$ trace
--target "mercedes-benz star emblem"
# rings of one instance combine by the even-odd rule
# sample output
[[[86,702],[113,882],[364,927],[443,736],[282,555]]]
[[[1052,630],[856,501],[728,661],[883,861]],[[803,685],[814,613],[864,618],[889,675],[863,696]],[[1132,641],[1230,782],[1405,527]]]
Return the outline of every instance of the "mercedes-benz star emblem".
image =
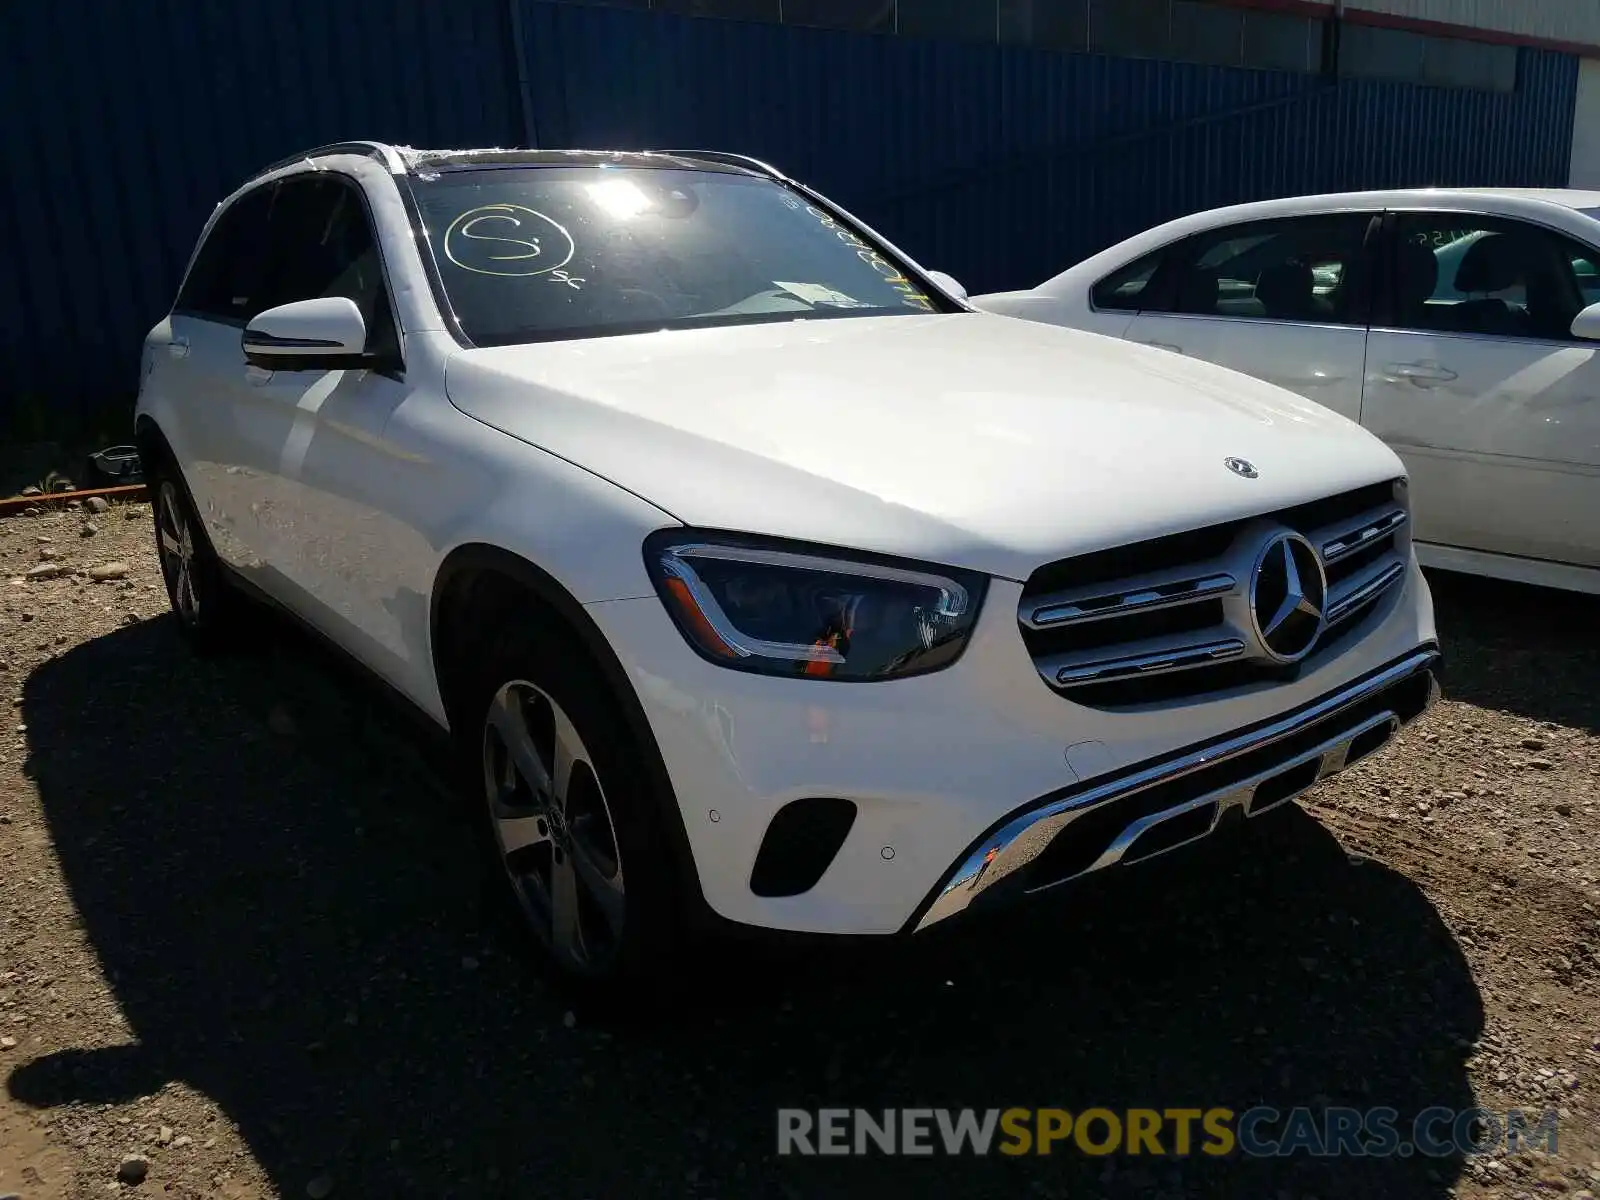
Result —
[[[1228,457],[1223,460],[1226,468],[1240,477],[1248,479],[1255,479],[1259,477],[1259,473],[1255,466],[1247,460],[1236,457]]]
[[[1298,662],[1312,651],[1325,626],[1326,579],[1321,562],[1312,545],[1301,535],[1284,530],[1269,538],[1260,552],[1250,582],[1250,608],[1257,636],[1268,657],[1281,664]]]

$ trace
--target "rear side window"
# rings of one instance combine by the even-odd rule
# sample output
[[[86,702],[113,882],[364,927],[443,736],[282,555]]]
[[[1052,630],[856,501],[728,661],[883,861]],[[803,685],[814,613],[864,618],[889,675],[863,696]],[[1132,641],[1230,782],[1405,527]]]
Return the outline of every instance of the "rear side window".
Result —
[[[217,219],[199,251],[175,305],[175,310],[197,316],[243,325],[260,310],[261,270],[264,258],[274,185],[266,185],[237,198]]]
[[[1253,222],[1199,234],[1174,249],[1164,269],[1159,306],[1147,300],[1142,309],[1183,314],[1354,325],[1366,324],[1363,272],[1364,244],[1371,214],[1331,214]]]
[[[1149,298],[1148,290],[1165,250],[1153,253],[1124,266],[1096,283],[1091,292],[1091,301],[1094,309],[1106,311],[1138,311]]]

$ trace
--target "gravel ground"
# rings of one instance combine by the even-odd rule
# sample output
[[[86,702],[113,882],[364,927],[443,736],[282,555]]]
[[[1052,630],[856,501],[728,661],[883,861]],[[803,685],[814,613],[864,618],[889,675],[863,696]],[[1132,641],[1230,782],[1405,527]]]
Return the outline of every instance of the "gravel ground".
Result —
[[[184,1197],[881,1196],[915,1188],[972,1196],[1507,1197],[1600,1192],[1600,868],[1596,864],[1600,762],[1600,602],[1440,575],[1434,581],[1449,664],[1445,701],[1391,749],[1294,808],[1203,847],[991,923],[891,949],[718,947],[706,955],[686,999],[646,1020],[606,1025],[566,1006],[525,962],[471,854],[472,833],[412,731],[324,653],[271,622],[247,654],[204,662],[184,653],[166,615],[143,506],[97,514],[87,536],[82,511],[0,520],[0,679],[12,708],[0,746],[0,1191],[40,1200],[127,1191]],[[776,1107],[1275,1105],[1560,1109],[1559,1153],[1441,1159],[1093,1160],[1074,1153],[1018,1160],[777,1159]],[[67,565],[61,577],[13,582],[44,561]]]

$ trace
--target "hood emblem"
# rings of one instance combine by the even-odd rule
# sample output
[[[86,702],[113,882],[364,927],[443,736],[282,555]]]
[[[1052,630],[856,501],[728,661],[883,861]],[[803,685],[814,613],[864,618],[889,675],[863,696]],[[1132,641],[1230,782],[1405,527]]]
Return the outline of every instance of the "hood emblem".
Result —
[[[1266,655],[1280,665],[1299,662],[1313,650],[1325,627],[1326,579],[1320,558],[1309,541],[1297,533],[1282,530],[1265,541],[1251,576],[1249,599],[1253,628]]]
[[[1224,464],[1229,471],[1245,479],[1255,479],[1259,477],[1259,473],[1256,467],[1249,461],[1238,457],[1229,457],[1224,459]]]

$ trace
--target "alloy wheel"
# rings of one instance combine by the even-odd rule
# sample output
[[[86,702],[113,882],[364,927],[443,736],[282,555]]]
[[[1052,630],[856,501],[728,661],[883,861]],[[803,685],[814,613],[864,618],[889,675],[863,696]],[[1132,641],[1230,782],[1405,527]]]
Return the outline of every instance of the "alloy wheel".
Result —
[[[565,968],[581,975],[602,974],[614,963],[621,945],[625,907],[623,873],[614,820],[591,756],[570,717],[546,691],[526,680],[513,680],[497,690],[486,715],[483,740],[483,772],[491,823],[502,862],[533,931]]]
[[[197,579],[196,546],[194,534],[186,514],[187,508],[172,480],[163,480],[159,486],[156,519],[159,561],[174,610],[185,625],[192,627],[198,624],[201,616],[201,605]]]

